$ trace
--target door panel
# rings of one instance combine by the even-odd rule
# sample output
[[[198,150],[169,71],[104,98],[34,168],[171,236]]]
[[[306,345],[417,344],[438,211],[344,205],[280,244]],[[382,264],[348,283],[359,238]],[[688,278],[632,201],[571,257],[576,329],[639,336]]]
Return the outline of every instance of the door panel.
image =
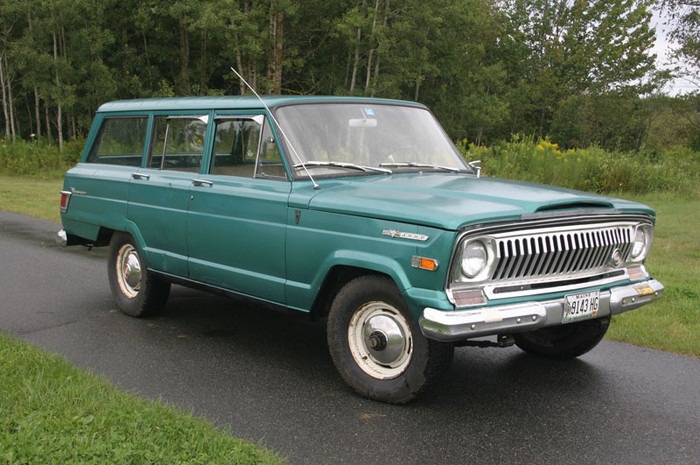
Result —
[[[189,268],[191,279],[277,303],[284,303],[285,255],[285,237],[287,214],[287,202],[290,186],[288,182],[216,175],[204,176],[210,185],[201,184],[193,187],[189,208],[188,224]]]
[[[187,227],[190,279],[281,304],[285,302],[284,288],[285,274],[285,239],[289,193],[291,188],[270,128],[265,122],[262,115],[216,115],[210,174],[200,176],[192,186]]]
[[[187,213],[192,182],[200,173],[208,120],[208,115],[193,115],[158,115],[153,118],[153,129],[146,167],[132,173],[127,214],[128,219],[136,224],[145,244],[146,262],[149,268],[182,277],[188,276],[187,257]]]
[[[132,175],[129,191],[129,199],[127,213],[128,219],[136,224],[145,244],[146,263],[152,269],[179,276],[187,276],[187,241],[186,218],[193,173],[144,169]]]

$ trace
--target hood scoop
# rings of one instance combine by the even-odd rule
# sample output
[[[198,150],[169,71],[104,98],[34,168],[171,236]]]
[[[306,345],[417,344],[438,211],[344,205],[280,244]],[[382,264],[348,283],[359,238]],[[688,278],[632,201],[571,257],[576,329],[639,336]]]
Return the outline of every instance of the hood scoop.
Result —
[[[533,213],[521,215],[522,220],[547,217],[553,217],[570,215],[574,209],[577,214],[585,214],[589,215],[602,214],[609,214],[616,211],[612,203],[602,200],[585,199],[580,201],[556,203],[541,206]]]

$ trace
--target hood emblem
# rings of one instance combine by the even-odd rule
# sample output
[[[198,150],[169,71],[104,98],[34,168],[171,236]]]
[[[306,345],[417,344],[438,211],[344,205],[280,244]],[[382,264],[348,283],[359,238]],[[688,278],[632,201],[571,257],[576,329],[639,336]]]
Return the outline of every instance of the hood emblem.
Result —
[[[387,236],[394,238],[398,238],[411,240],[422,241],[427,241],[430,237],[427,235],[414,233],[404,232],[396,230],[385,229],[382,231],[382,235]]]

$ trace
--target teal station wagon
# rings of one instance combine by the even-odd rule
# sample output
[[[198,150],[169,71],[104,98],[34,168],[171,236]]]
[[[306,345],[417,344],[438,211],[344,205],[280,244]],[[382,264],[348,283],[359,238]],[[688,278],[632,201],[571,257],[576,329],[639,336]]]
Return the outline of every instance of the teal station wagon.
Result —
[[[252,298],[327,320],[328,347],[339,373],[354,390],[368,398],[395,403],[407,402],[423,392],[447,370],[456,345],[507,346],[514,344],[529,353],[556,358],[574,358],[590,350],[603,338],[612,316],[656,300],[663,294],[664,285],[649,276],[644,264],[653,240],[655,211],[641,204],[563,189],[483,177],[475,163],[466,163],[426,106],[411,102],[376,99],[323,97],[208,97],[120,101],[104,104],[98,110],[80,163],[67,172],[61,198],[62,236],[68,245],[109,246],[108,279],[118,307],[126,314],[138,317],[155,314],[165,306],[172,283]]]

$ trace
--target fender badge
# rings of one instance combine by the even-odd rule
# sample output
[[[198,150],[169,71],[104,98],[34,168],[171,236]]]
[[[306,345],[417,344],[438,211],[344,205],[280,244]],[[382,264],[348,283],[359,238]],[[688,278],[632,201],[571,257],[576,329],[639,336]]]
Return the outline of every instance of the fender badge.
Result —
[[[396,230],[392,230],[386,229],[382,231],[382,235],[387,236],[394,238],[398,238],[405,239],[420,241],[427,241],[429,238],[429,236],[421,234],[413,233],[403,232]]]

